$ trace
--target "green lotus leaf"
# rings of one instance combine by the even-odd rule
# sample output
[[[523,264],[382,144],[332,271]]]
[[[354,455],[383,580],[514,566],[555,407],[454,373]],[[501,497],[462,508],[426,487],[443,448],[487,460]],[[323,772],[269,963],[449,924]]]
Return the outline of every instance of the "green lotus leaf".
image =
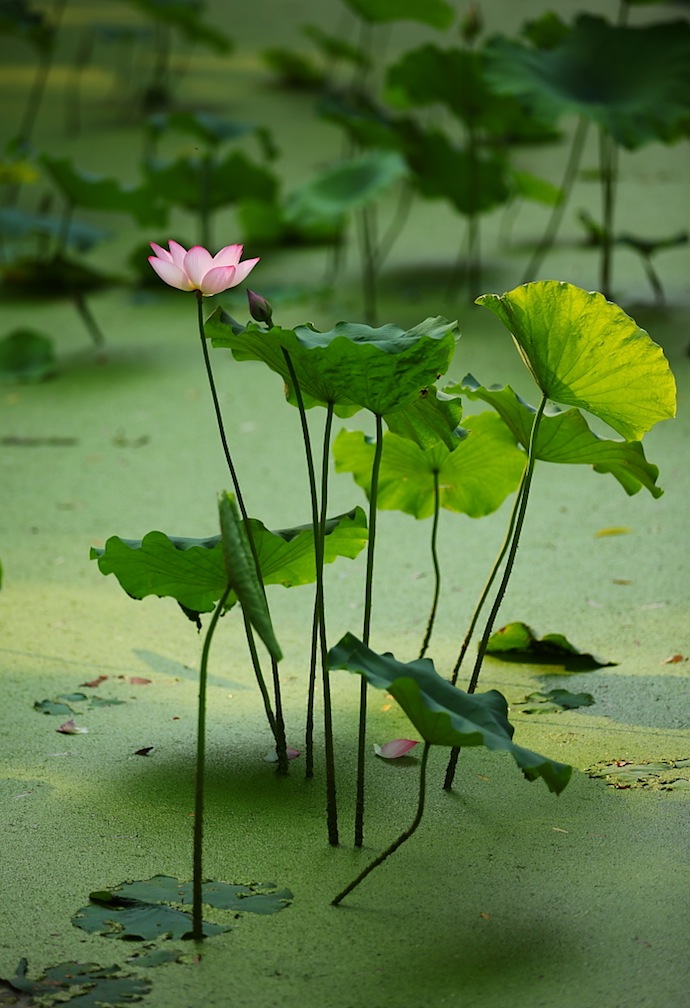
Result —
[[[597,473],[610,473],[631,496],[644,487],[657,499],[664,491],[655,484],[659,473],[658,467],[647,461],[642,444],[638,441],[621,441],[603,438],[592,432],[579,410],[572,408],[564,411],[555,407],[546,411],[540,424],[535,447],[536,458],[543,461],[564,464],[590,464]],[[469,374],[453,389],[473,399],[480,399],[493,406],[520,444],[527,448],[536,409],[522,400],[510,386],[485,388]]]
[[[150,595],[175,598],[182,606],[194,613],[211,612],[226,589],[227,581],[220,535],[202,539],[170,537],[159,531],[152,531],[141,540],[124,540],[116,536],[109,538],[104,548],[92,548],[90,556],[98,561],[99,570],[105,575],[114,573],[123,589],[133,598],[140,599]],[[272,532],[256,519],[249,519],[264,584],[282,584],[285,588],[315,581],[314,548],[312,526],[308,525]],[[340,556],[355,558],[365,545],[367,537],[365,512],[359,507],[327,521],[324,559],[328,564]],[[237,600],[233,592],[228,600],[228,608]]]
[[[338,416],[349,416],[364,407],[380,415],[394,412],[413,402],[422,388],[427,388],[448,369],[453,354],[456,336],[456,324],[440,317],[430,318],[407,331],[390,324],[375,328],[359,323],[339,322],[332,331],[321,333],[306,324],[291,330],[274,327],[266,330],[253,323],[240,331],[221,310],[216,310],[205,324],[205,333],[215,347],[229,347],[237,360],[261,360],[282,377],[286,385],[289,402],[295,402],[290,373],[282,350],[288,351],[300,385],[306,408],[334,402]]]
[[[420,390],[416,398],[399,410],[385,414],[384,419],[391,432],[414,442],[422,449],[430,448],[440,442],[450,451],[454,451],[467,434],[459,425],[462,415],[461,401],[459,396],[442,391],[431,386]]]
[[[365,153],[329,167],[290,195],[287,201],[285,212],[287,221],[303,221],[339,218],[354,210],[368,205],[376,200],[395,182],[401,179],[406,173],[405,161],[396,151],[385,150]]]
[[[520,712],[529,714],[555,713],[593,705],[595,701],[592,695],[588,693],[581,693],[575,694],[563,689],[553,689],[546,692],[537,691],[530,694],[520,701]]]
[[[566,282],[541,281],[525,284],[503,295],[485,294],[476,301],[493,311],[511,333],[524,361],[542,392],[556,402],[585,409],[606,422],[627,440],[637,440],[656,423],[675,416],[675,381],[662,350],[620,307],[606,300],[602,294],[585,291]]]
[[[155,193],[173,205],[185,207],[193,212],[198,212],[203,187],[205,206],[210,211],[247,199],[256,199],[274,202],[278,187],[277,178],[269,169],[253,161],[243,151],[231,151],[222,158],[209,160],[199,157],[182,156],[171,162],[147,162],[144,167],[148,183]]]
[[[32,980],[27,977],[28,962],[24,957],[19,963],[14,976],[0,979],[3,989],[3,998],[10,1004],[42,1004],[46,1005],[65,1004],[72,1001],[81,1008],[117,1008],[139,1002],[150,992],[151,982],[146,978],[122,971],[118,965],[104,966],[94,963],[64,962],[46,968],[37,979]],[[10,992],[5,993],[5,984],[13,991],[22,991],[32,999],[15,999]]]
[[[398,20],[410,20],[422,23],[441,30],[449,28],[455,18],[455,13],[452,7],[444,0],[389,0],[345,0],[346,4],[359,16],[372,23],[381,23]]]
[[[525,454],[516,447],[514,439],[505,424],[495,414],[485,413],[479,416],[467,418],[463,423],[470,433],[452,453],[441,442],[425,451],[412,441],[390,433],[385,433],[378,485],[378,508],[400,510],[420,520],[434,514],[434,472],[438,473],[441,507],[473,517],[480,517],[495,511],[520,482],[525,463]],[[341,431],[335,440],[333,450],[337,472],[352,472],[357,483],[369,494],[375,444],[359,432]]]
[[[527,101],[538,116],[553,119],[564,113],[574,113],[586,116],[614,138],[617,143],[631,149],[653,141],[672,142],[687,133],[690,123],[690,27],[686,21],[672,21],[635,27],[611,24],[601,17],[583,13],[576,20],[574,26],[550,49],[533,48],[506,38],[495,38],[487,47],[489,79],[497,89]]]
[[[351,634],[347,634],[329,651],[328,662],[330,669],[344,669],[364,676],[368,684],[392,694],[426,743],[454,747],[483,746],[491,750],[504,750],[510,753],[527,779],[534,780],[541,777],[551,792],[561,793],[571,777],[572,768],[514,744],[512,740],[514,729],[507,719],[507,703],[503,695],[494,690],[481,694],[468,694],[454,686],[438,674],[430,660],[422,659],[402,664],[391,654],[376,654]]]
[[[561,633],[551,633],[538,638],[533,629],[523,622],[516,621],[506,625],[493,633],[488,641],[486,652],[498,658],[515,662],[563,667],[566,672],[577,672],[592,671],[598,668],[613,666],[618,662],[601,659],[588,652],[579,650]]]
[[[126,213],[134,218],[141,226],[164,227],[167,220],[167,211],[161,201],[160,194],[148,185],[128,186],[113,178],[96,177],[76,167],[70,159],[65,157],[53,157],[45,153],[41,158],[41,162],[53,180],[70,204],[87,209]]]
[[[445,134],[437,130],[409,130],[404,126],[400,143],[412,173],[410,181],[425,199],[447,199],[463,216],[485,213],[506,202],[511,194],[510,175],[506,160],[499,155],[467,150],[451,142]]]
[[[237,506],[235,497],[225,492],[219,497],[219,515],[221,531],[221,539],[226,577],[226,584],[230,585],[243,610],[245,617],[255,629],[274,661],[279,662],[283,656],[274,632],[266,599],[244,525]]]

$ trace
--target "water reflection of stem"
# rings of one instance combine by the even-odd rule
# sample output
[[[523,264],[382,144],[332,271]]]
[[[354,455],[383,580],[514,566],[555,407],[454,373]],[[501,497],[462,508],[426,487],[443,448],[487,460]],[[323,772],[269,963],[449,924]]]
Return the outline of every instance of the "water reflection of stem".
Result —
[[[365,592],[362,640],[365,645],[369,644],[371,625],[371,620],[377,511],[378,486],[380,466],[383,448],[383,427],[381,415],[376,414],[376,445],[372,468],[370,487],[367,556],[365,582]],[[365,773],[366,718],[367,704],[367,686],[366,679],[362,677],[360,688],[357,773],[354,846],[362,846],[364,829]]]
[[[205,636],[200,663],[197,721],[197,746],[195,776],[194,827],[193,832],[193,874],[192,937],[196,942],[203,939],[202,889],[203,879],[203,827],[205,776],[206,726],[206,703],[208,672],[208,659],[213,635],[232,587],[228,584],[214,611]]]
[[[350,893],[377,867],[381,864],[407,840],[411,837],[420,824],[424,811],[426,788],[426,776],[428,757],[431,746],[429,742],[425,742],[421,757],[419,795],[416,813],[412,823],[388,848],[372,862],[343,890],[332,900],[332,905],[337,906]]]
[[[421,649],[418,658],[423,658],[428,648],[432,634],[436,616],[441,586],[441,576],[437,545],[438,530],[440,511],[440,501],[439,474],[438,470],[433,470],[434,486],[434,509],[431,539],[431,551],[434,574],[434,591],[431,609]]]
[[[508,550],[504,572],[479,645],[477,656],[467,691],[470,695],[475,692],[490,637],[511,576],[523,526],[529,497],[529,493],[536,460],[536,440],[548,398],[545,392],[542,397],[534,417],[530,434],[527,463],[518,492],[509,527],[510,545]],[[451,790],[459,753],[459,749],[454,747],[451,752],[444,782],[444,789]],[[498,564],[502,559],[505,549],[505,543],[498,560]],[[491,576],[492,580],[497,570],[496,564]]]

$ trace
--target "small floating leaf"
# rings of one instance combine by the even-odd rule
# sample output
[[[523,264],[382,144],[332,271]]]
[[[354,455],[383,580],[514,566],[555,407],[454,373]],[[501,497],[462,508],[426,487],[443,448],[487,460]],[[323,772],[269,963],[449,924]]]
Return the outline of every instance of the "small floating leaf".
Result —
[[[90,894],[91,903],[77,912],[71,921],[74,925],[90,933],[99,933],[107,937],[148,940],[159,938],[185,939],[191,936],[192,922],[190,913],[183,908],[192,904],[192,883],[182,883],[176,878],[158,875],[146,880],[123,883],[111,889],[96,891]],[[276,912],[288,906],[293,897],[289,890],[277,888],[275,883],[251,883],[243,885],[209,881],[202,886],[202,899],[205,904],[219,909],[264,914]],[[207,937],[230,929],[229,925],[204,922],[203,931]]]
[[[27,977],[28,963],[26,959],[21,959],[14,976],[3,981],[16,991],[20,991],[32,996],[31,1004],[39,1003],[33,998],[49,999],[40,1003],[61,1004],[73,1002],[84,1008],[127,1005],[141,1000],[151,990],[151,983],[147,979],[123,972],[118,965],[104,966],[94,963],[65,962],[49,967],[34,981]],[[71,988],[79,988],[75,992],[71,993]],[[15,1004],[14,1000],[6,1002],[2,1003]]]
[[[690,787],[690,759],[681,759],[673,761],[644,761],[637,763],[626,760],[598,763],[585,772],[591,777],[602,778],[610,785],[618,789],[639,788],[652,788],[662,790],[680,790]]]
[[[592,695],[588,693],[575,694],[563,689],[553,689],[546,692],[534,692],[528,695],[519,705],[521,713],[536,714],[558,712],[593,705],[595,700]]]
[[[565,636],[556,633],[548,634],[539,639],[530,627],[522,622],[513,622],[501,628],[490,637],[487,647],[487,654],[508,661],[555,666],[561,666],[568,672],[583,672],[618,664],[617,662],[600,659],[590,653],[581,651],[569,642]]]

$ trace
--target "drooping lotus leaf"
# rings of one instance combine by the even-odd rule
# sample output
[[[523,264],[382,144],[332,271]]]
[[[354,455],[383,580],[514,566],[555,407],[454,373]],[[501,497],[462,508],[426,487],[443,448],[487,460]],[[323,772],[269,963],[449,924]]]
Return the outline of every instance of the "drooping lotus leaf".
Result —
[[[602,294],[583,290],[573,285],[557,281],[539,281],[522,285],[502,295],[484,294],[476,301],[494,312],[510,332],[524,361],[542,392],[556,402],[585,409],[597,416],[628,440],[637,440],[656,423],[675,416],[675,381],[662,350],[619,306],[606,300]]]
[[[351,634],[347,634],[329,651],[328,662],[330,669],[344,669],[364,676],[368,684],[392,694],[426,743],[453,747],[484,746],[491,750],[504,750],[510,753],[528,780],[543,779],[551,792],[560,793],[570,780],[572,768],[514,744],[512,740],[514,729],[507,719],[508,704],[502,694],[494,690],[481,694],[466,694],[439,675],[430,659],[419,659],[410,663],[398,662],[392,654],[376,654]]]
[[[395,182],[401,179],[406,173],[405,162],[397,152],[388,150],[365,153],[329,167],[290,195],[285,208],[287,221],[341,218],[350,212],[368,205],[376,200]]]
[[[422,449],[430,448],[439,442],[443,443],[449,451],[454,451],[467,433],[459,426],[462,415],[461,397],[436,389],[434,385],[420,390],[416,398],[399,410],[385,414],[384,419],[391,432],[414,442]]]
[[[101,574],[114,573],[123,589],[133,598],[141,599],[149,595],[174,598],[187,609],[195,613],[210,612],[224,593],[227,581],[220,535],[202,539],[172,537],[154,530],[139,540],[124,540],[116,536],[111,537],[103,548],[91,548],[90,559],[97,559]],[[264,584],[281,584],[286,587],[314,582],[315,578],[313,533],[311,525],[271,532],[258,519],[250,519],[251,530],[257,550]],[[367,540],[366,517],[363,509],[357,508],[327,521],[323,560],[329,564],[339,556],[354,558],[360,553]],[[227,605],[235,604],[235,595],[231,592]]]
[[[440,317],[430,318],[407,331],[393,325],[374,328],[358,323],[340,322],[329,332],[321,333],[306,324],[291,330],[273,326],[269,331],[252,323],[239,332],[221,310],[216,310],[205,324],[205,333],[215,347],[229,347],[237,360],[260,360],[284,379],[289,401],[295,403],[290,374],[283,352],[287,349],[299,382],[306,408],[334,402],[338,416],[350,416],[363,407],[381,416],[394,412],[413,402],[422,388],[427,388],[448,369],[455,346],[456,324]]]
[[[455,18],[455,13],[452,7],[444,0],[425,0],[421,3],[417,0],[345,0],[346,4],[359,16],[370,22],[377,23],[399,20],[410,20],[423,23],[441,30],[449,28]]]
[[[282,653],[274,632],[269,610],[244,525],[237,506],[235,497],[227,493],[221,494],[219,501],[219,515],[221,531],[221,539],[226,577],[226,584],[230,585],[243,610],[245,617],[255,629],[274,661],[279,662],[282,658]]]
[[[144,166],[145,175],[153,191],[171,204],[184,207],[198,213],[203,188],[204,204],[209,211],[235,203],[241,199],[256,199],[274,201],[278,188],[277,177],[266,167],[253,161],[242,151],[231,151],[222,158],[209,161],[199,157],[182,156],[173,161],[162,163],[147,162]]]
[[[492,634],[487,644],[486,653],[510,661],[563,667],[566,672],[583,672],[616,665],[618,663],[598,658],[591,653],[579,650],[563,634],[551,633],[538,638],[533,629],[523,622],[517,621],[506,625]]]
[[[642,444],[638,441],[621,441],[603,438],[591,431],[580,411],[574,408],[563,410],[554,407],[544,412],[536,439],[535,452],[536,459],[554,463],[591,465],[595,472],[612,474],[630,496],[644,487],[657,499],[664,492],[655,484],[659,473],[658,467],[647,461]],[[478,384],[469,374],[454,390],[463,393],[469,398],[482,400],[492,405],[524,448],[528,447],[536,409],[522,400],[510,386],[487,388]]]
[[[384,445],[379,475],[377,503],[379,508],[400,510],[420,520],[434,514],[434,472],[438,472],[440,507],[474,517],[480,517],[495,511],[509,494],[518,487],[525,464],[525,453],[516,447],[515,441],[505,424],[495,414],[485,413],[479,416],[466,418],[463,423],[470,433],[452,453],[440,442],[426,450],[409,440],[390,433],[384,434]],[[334,443],[333,451],[337,471],[352,473],[357,483],[369,494],[375,445],[360,432],[340,431]]]
[[[487,47],[488,62],[487,75],[497,89],[529,102],[537,115],[551,120],[565,113],[580,113],[595,122],[620,145],[633,149],[652,141],[672,142],[688,132],[690,124],[690,25],[685,21],[673,21],[636,27],[613,25],[597,15],[581,14],[559,44],[549,49],[532,48],[514,40],[495,38]]]
[[[167,210],[161,201],[160,194],[148,185],[128,186],[113,178],[98,177],[78,169],[68,157],[53,157],[45,153],[41,158],[41,162],[68,202],[75,206],[89,209],[124,213],[133,217],[143,227],[163,227],[167,221]]]

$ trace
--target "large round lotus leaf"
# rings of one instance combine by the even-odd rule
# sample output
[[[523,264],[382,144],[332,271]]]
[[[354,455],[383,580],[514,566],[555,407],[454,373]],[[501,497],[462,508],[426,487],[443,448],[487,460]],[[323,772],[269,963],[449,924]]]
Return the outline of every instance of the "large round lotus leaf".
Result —
[[[523,285],[502,295],[486,294],[477,299],[477,303],[492,309],[511,333],[524,361],[541,390],[555,402],[584,409],[597,416],[628,440],[637,440],[657,422],[674,416],[676,404],[675,381],[662,350],[620,307],[606,300],[601,294],[556,281],[540,281]]]
[[[455,14],[453,8],[444,0],[345,0],[346,4],[359,16],[372,23],[380,23],[401,20],[410,20],[423,23],[441,30],[449,28],[453,21]]]
[[[377,504],[380,509],[400,510],[421,520],[434,514],[435,490],[434,473],[438,474],[440,507],[474,517],[481,517],[496,510],[519,485],[525,462],[525,453],[518,448],[508,427],[495,414],[487,413],[465,419],[464,424],[470,435],[459,441],[455,450],[451,451],[441,441],[425,450],[409,439],[387,432],[382,440],[384,444],[379,474]],[[341,431],[335,441],[333,450],[337,472],[350,472],[369,497],[375,444],[359,431]]]
[[[329,167],[314,179],[309,181],[290,196],[286,208],[287,220],[296,221],[330,218],[339,218],[354,210],[368,205],[378,199],[389,187],[406,173],[405,161],[396,151],[385,150],[366,153]]]
[[[668,142],[687,134],[690,124],[690,26],[685,20],[634,27],[614,25],[599,17],[583,13],[558,45],[550,49],[535,49],[505,38],[494,39],[487,48],[489,59],[487,74],[496,89],[529,102],[538,115],[553,118],[568,112],[579,113],[594,121],[622,145],[632,149],[654,140]]]
[[[402,409],[418,398],[420,389],[432,386],[437,376],[447,371],[455,348],[456,324],[440,317],[430,318],[406,331],[390,324],[375,328],[360,323],[338,322],[332,331],[321,333],[309,325],[299,326],[292,330],[273,327],[267,330],[251,324],[243,329],[236,329],[218,309],[205,324],[205,332],[215,347],[229,347],[237,360],[261,360],[285,380],[289,401],[295,401],[292,379],[284,354],[288,352],[307,408],[317,404],[334,403],[338,415],[351,415],[362,407],[380,415]]]

